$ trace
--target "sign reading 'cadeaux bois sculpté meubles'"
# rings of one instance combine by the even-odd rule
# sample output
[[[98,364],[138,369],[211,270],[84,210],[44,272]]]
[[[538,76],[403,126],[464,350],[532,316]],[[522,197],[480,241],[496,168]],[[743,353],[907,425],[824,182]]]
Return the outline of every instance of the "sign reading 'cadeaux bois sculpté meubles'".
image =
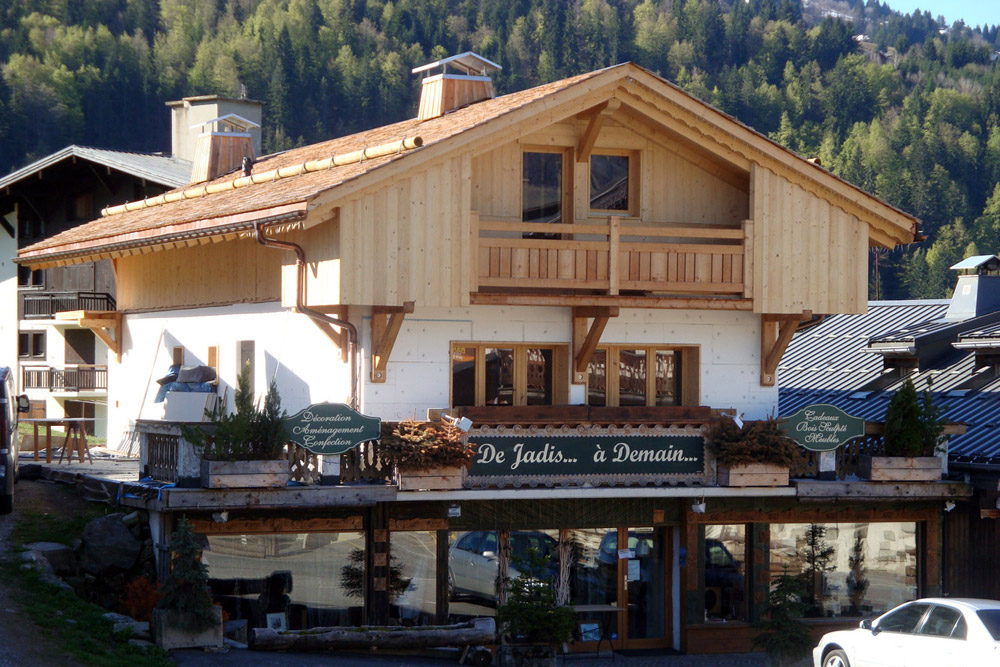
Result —
[[[380,419],[361,414],[345,404],[329,403],[313,404],[287,419],[290,441],[298,444],[314,454],[329,455],[341,454],[364,442],[378,439],[380,435]]]
[[[555,475],[680,474],[699,474],[704,470],[704,439],[701,435],[650,434],[600,434],[588,435],[575,432],[566,434],[558,433],[498,434],[470,433],[469,443],[476,445],[476,455],[469,470],[469,476]]]
[[[794,414],[781,420],[780,429],[806,449],[820,452],[833,450],[854,438],[863,436],[865,432],[865,423],[863,419],[852,416],[835,406],[827,404],[816,404],[804,407]]]

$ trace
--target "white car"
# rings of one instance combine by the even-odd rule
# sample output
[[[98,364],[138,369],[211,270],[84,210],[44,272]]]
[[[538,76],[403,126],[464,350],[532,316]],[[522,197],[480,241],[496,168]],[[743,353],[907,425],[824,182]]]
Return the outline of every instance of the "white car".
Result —
[[[813,652],[814,667],[970,667],[1000,664],[1000,602],[992,600],[953,598],[924,598],[903,604],[872,620],[863,620],[858,629],[837,631],[825,634]]]

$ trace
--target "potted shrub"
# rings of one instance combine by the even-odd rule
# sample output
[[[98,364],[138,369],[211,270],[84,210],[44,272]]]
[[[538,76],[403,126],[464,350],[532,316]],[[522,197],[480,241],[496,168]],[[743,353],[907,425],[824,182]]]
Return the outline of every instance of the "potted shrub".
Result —
[[[201,456],[201,481],[204,488],[280,487],[287,485],[289,477],[289,464],[282,454],[287,440],[286,414],[281,408],[279,395],[274,379],[270,384],[262,405],[255,405],[250,387],[249,366],[245,366],[239,376],[235,393],[235,412],[225,413],[225,406],[220,404],[211,416],[213,422],[211,431],[198,427],[184,429],[184,437],[192,443]]]
[[[814,644],[807,625],[800,620],[808,607],[803,600],[804,593],[801,581],[786,572],[775,578],[768,594],[768,618],[754,626],[758,633],[753,639],[754,646],[763,649],[767,655],[767,665],[774,667],[780,667],[796,665],[807,655]]]
[[[748,422],[741,428],[729,417],[723,416],[708,433],[707,442],[709,449],[716,456],[718,484],[726,486],[784,486],[788,485],[789,469],[794,465],[799,452],[799,446],[780,430],[777,421],[771,417],[762,421]]]
[[[221,647],[223,643],[222,608],[213,604],[208,583],[207,567],[200,561],[200,549],[187,518],[181,517],[171,539],[171,570],[161,590],[162,595],[152,614],[154,639],[163,650],[212,646]]]
[[[519,573],[517,577],[504,582],[507,589],[507,601],[497,607],[496,617],[500,635],[510,647],[502,651],[508,662],[521,666],[555,666],[558,647],[571,638],[577,622],[577,615],[573,608],[557,604],[554,583],[551,578],[543,578],[548,569],[548,559],[540,554],[536,548],[530,548],[526,558],[513,558]]]
[[[380,447],[383,454],[395,463],[400,490],[434,490],[462,488],[466,470],[475,453],[475,447],[464,440],[464,432],[452,425],[435,422],[418,422],[410,419],[400,422],[383,422],[381,426]]]
[[[919,398],[916,389],[908,377],[893,396],[887,409],[884,428],[885,456],[862,455],[859,459],[859,476],[874,481],[931,481],[940,479],[942,470],[941,458],[936,454],[943,452],[942,437],[944,426],[941,407],[934,405],[931,392],[932,384],[928,380],[928,387]]]

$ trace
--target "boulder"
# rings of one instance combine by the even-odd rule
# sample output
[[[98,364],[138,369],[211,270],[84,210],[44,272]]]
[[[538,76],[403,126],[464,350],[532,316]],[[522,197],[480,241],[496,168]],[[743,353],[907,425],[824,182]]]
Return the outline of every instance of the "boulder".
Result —
[[[82,566],[85,571],[95,575],[99,575],[113,569],[128,570],[135,564],[143,543],[134,537],[122,521],[123,514],[116,513],[92,520],[84,527]]]
[[[75,559],[73,550],[69,547],[60,543],[50,542],[37,542],[26,545],[26,549],[36,553],[45,559],[51,566],[55,573],[60,575],[71,574],[75,571]]]

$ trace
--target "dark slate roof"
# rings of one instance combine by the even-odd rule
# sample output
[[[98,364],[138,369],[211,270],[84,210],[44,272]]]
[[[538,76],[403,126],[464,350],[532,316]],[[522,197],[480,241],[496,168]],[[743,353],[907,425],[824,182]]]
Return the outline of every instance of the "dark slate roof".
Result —
[[[156,154],[127,152],[70,145],[0,178],[0,188],[10,186],[27,177],[71,157],[81,158],[170,188],[177,188],[190,182],[192,162],[180,159]]]
[[[1000,323],[976,328],[972,330],[965,331],[959,336],[960,340],[971,339],[990,339],[1000,337]]]
[[[857,315],[835,315],[795,335],[779,365],[779,415],[789,415],[806,405],[820,403],[832,404],[867,421],[881,422],[893,394],[903,382],[901,378],[879,391],[860,391],[862,387],[882,371],[882,356],[864,351],[868,341],[886,331],[901,331],[940,318],[947,309],[948,300],[870,302],[868,313]],[[951,460],[981,463],[1000,463],[1000,377],[971,391],[961,388],[974,373],[974,350],[957,350],[939,366],[925,369],[910,376],[918,390],[923,391],[931,379],[935,403],[945,408],[944,416],[947,421],[967,424],[967,434],[951,437],[949,448]],[[1000,330],[999,325],[991,327],[994,331]]]

